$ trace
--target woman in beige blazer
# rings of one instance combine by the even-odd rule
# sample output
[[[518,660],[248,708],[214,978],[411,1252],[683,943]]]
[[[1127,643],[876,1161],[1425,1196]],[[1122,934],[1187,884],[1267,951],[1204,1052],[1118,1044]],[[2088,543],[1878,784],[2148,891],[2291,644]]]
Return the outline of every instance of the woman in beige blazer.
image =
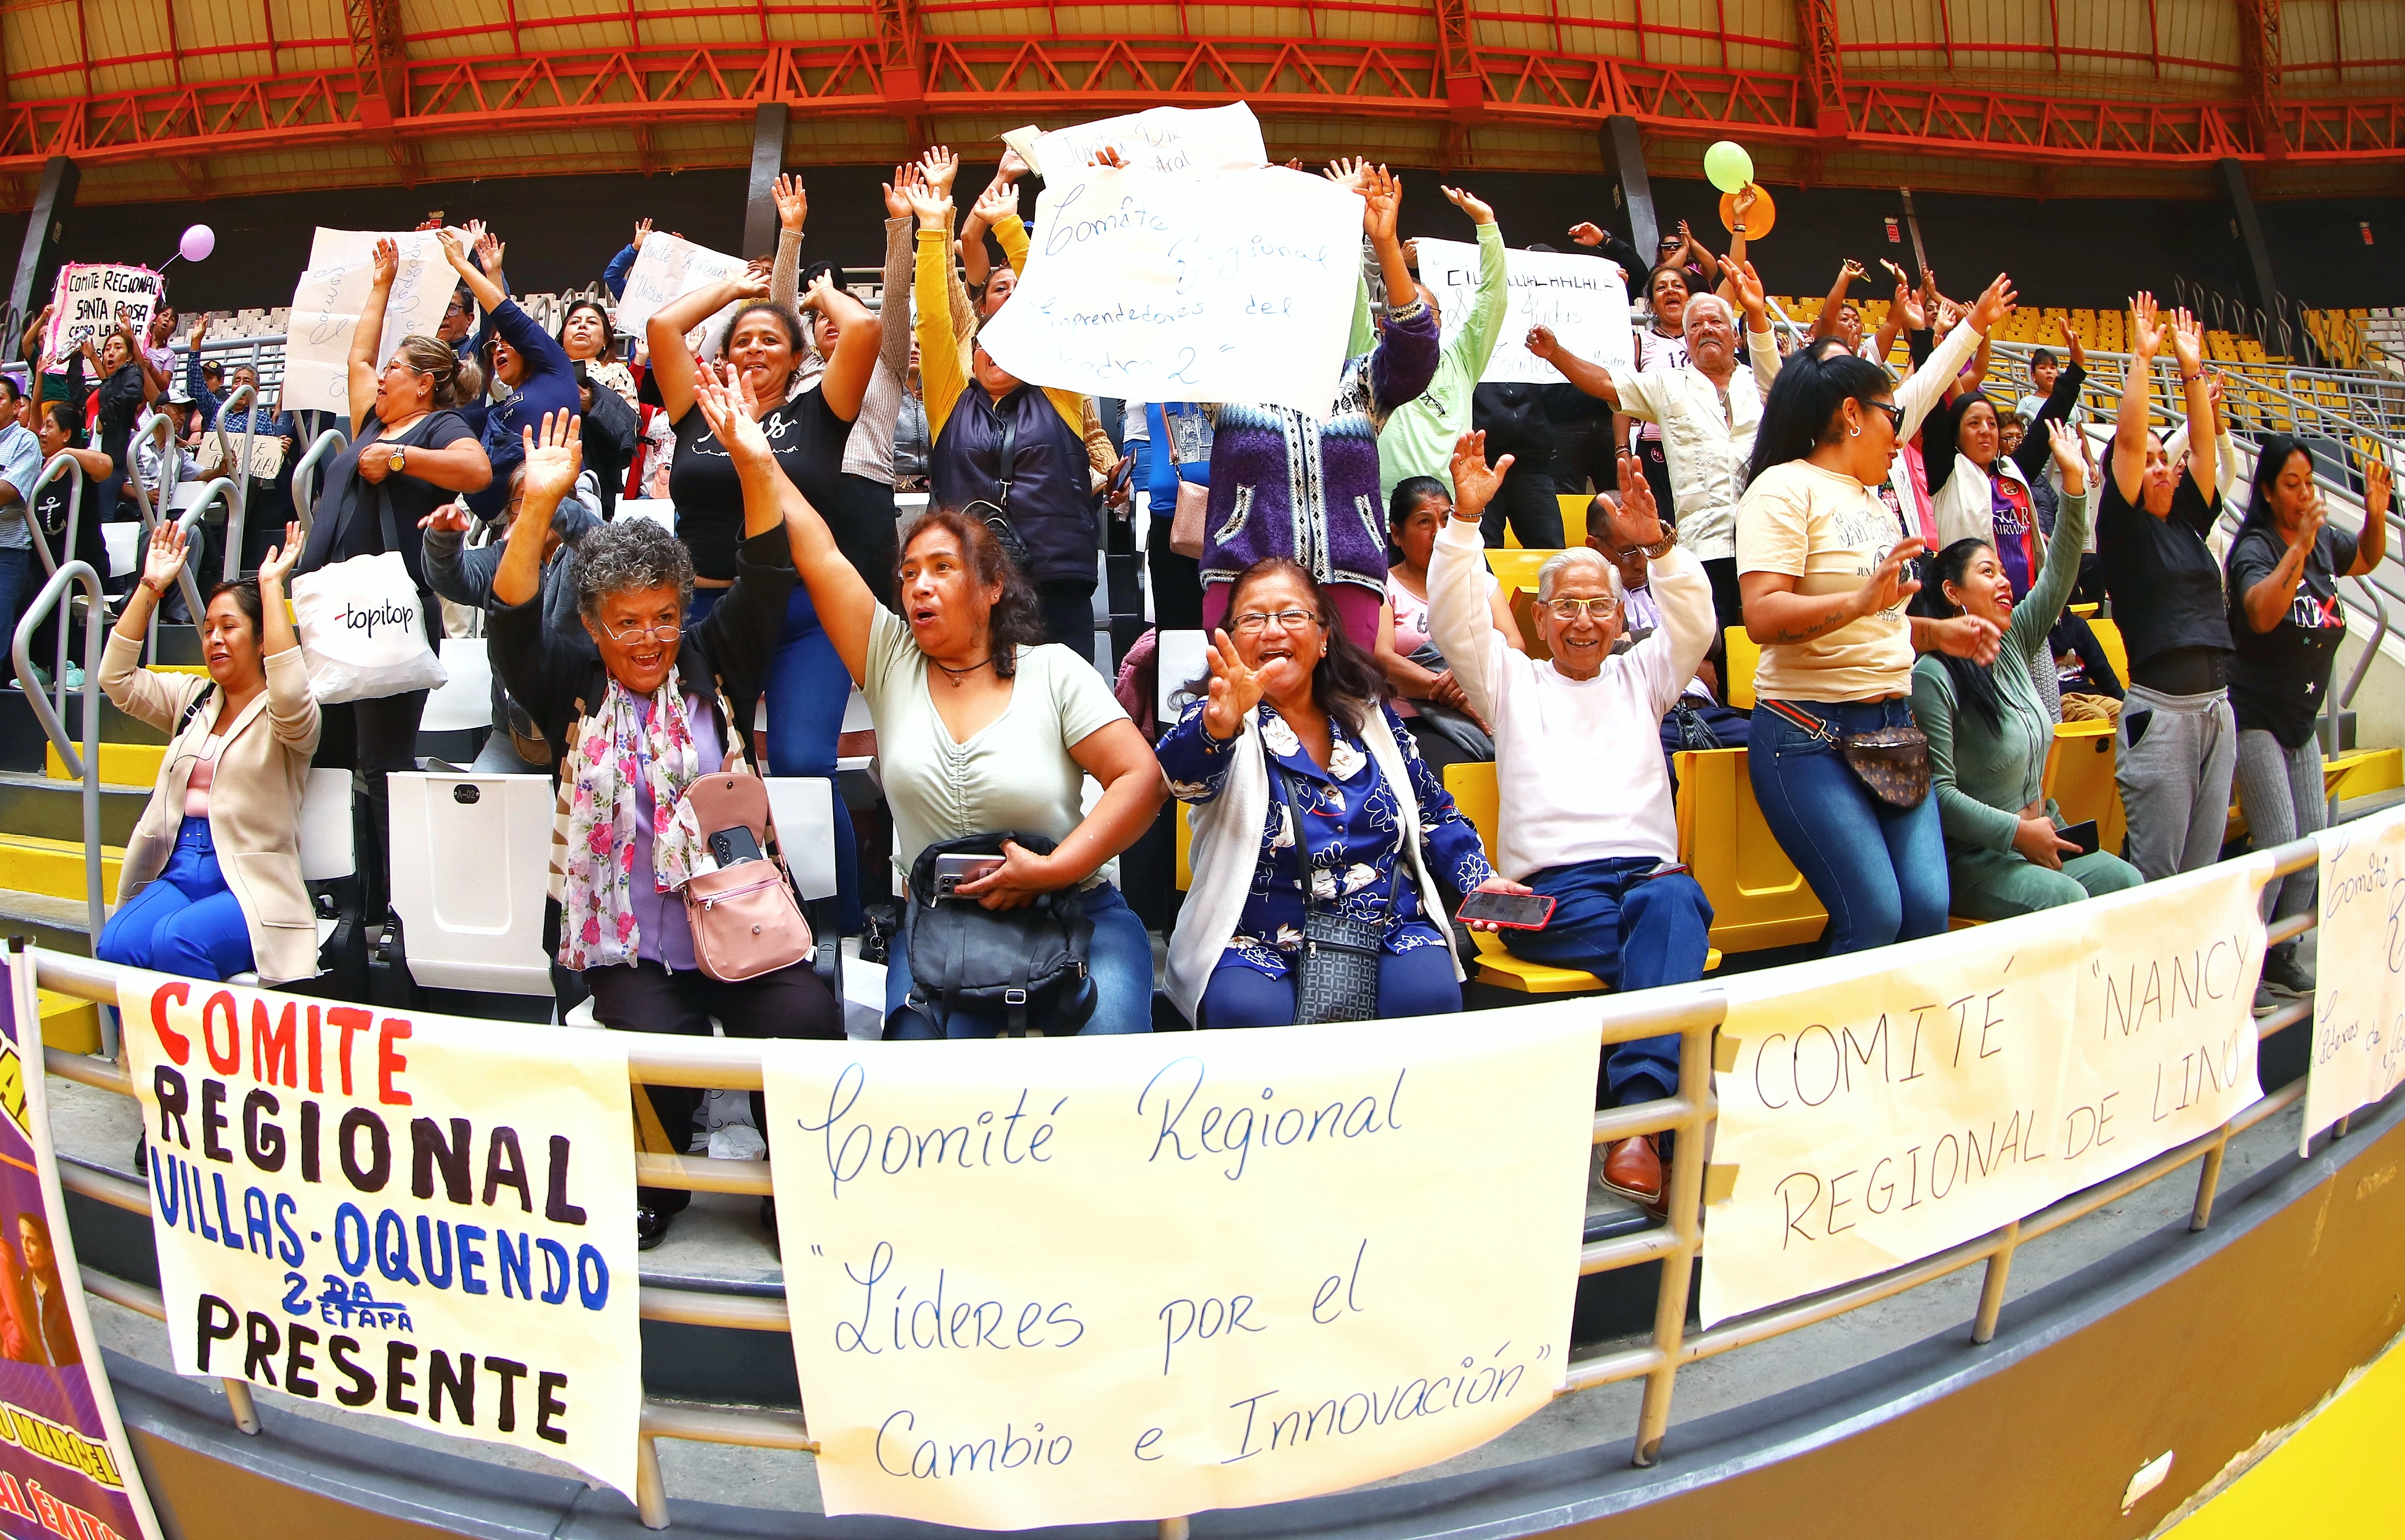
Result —
[[[120,710],[171,735],[160,781],[125,851],[117,911],[105,926],[96,953],[104,960],[214,980],[254,969],[267,984],[308,977],[316,973],[315,920],[298,863],[297,829],[306,777],[321,722],[282,590],[302,543],[300,525],[288,524],[285,544],[266,553],[255,580],[218,584],[209,595],[201,630],[208,679],[138,667],[136,659],[152,610],[187,560],[186,541],[173,524],[163,524],[148,546],[141,583],[131,595],[105,651],[99,684]]]

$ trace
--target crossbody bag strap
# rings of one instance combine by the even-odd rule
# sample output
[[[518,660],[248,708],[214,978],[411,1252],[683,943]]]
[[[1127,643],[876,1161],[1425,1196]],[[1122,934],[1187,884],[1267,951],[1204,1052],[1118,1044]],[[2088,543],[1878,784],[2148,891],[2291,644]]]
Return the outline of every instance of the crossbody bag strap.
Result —
[[[1267,769],[1273,785],[1279,792],[1291,819],[1300,881],[1305,911],[1306,924],[1315,906],[1310,860],[1301,810],[1292,786],[1291,779],[1273,760],[1267,760]]]
[[[1003,434],[996,467],[998,492],[996,505],[1006,516],[1015,467],[1016,412],[1003,422]]]
[[[1793,725],[1808,734],[1826,746],[1837,744],[1838,736],[1827,723],[1813,714],[1800,710],[1786,703],[1765,698],[1757,703],[1779,715]]]

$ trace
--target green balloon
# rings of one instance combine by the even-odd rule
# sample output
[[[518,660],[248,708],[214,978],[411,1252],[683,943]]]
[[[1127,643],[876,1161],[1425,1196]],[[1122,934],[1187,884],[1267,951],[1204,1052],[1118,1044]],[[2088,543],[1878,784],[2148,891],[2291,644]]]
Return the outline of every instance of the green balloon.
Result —
[[[1750,155],[1742,147],[1732,141],[1719,141],[1710,146],[1706,152],[1704,161],[1707,177],[1715,188],[1724,192],[1735,193],[1752,179],[1753,170]]]

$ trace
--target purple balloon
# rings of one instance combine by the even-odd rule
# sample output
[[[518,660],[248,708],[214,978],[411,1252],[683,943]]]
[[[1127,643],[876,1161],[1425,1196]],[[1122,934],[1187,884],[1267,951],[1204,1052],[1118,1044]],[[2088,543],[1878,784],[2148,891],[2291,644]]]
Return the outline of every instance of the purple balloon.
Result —
[[[206,224],[195,224],[183,232],[179,242],[178,252],[185,259],[197,262],[209,257],[213,252],[216,241],[214,231]]]

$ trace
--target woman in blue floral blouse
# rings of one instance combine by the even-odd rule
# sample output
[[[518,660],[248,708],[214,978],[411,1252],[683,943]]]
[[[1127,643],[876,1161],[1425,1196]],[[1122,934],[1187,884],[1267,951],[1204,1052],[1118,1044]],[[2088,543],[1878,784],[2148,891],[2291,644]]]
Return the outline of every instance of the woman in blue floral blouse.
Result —
[[[1380,1019],[1458,1011],[1462,972],[1442,911],[1445,891],[1527,891],[1494,874],[1478,837],[1383,699],[1384,680],[1372,658],[1340,629],[1327,594],[1294,562],[1273,557],[1251,565],[1232,585],[1228,629],[1215,634],[1209,688],[1156,746],[1174,795],[1191,805],[1193,881],[1170,946],[1168,983],[1173,1001],[1200,1027],[1290,1025],[1306,905],[1287,789],[1300,810],[1315,903],[1346,917],[1385,925],[1385,953],[1379,970]]]

